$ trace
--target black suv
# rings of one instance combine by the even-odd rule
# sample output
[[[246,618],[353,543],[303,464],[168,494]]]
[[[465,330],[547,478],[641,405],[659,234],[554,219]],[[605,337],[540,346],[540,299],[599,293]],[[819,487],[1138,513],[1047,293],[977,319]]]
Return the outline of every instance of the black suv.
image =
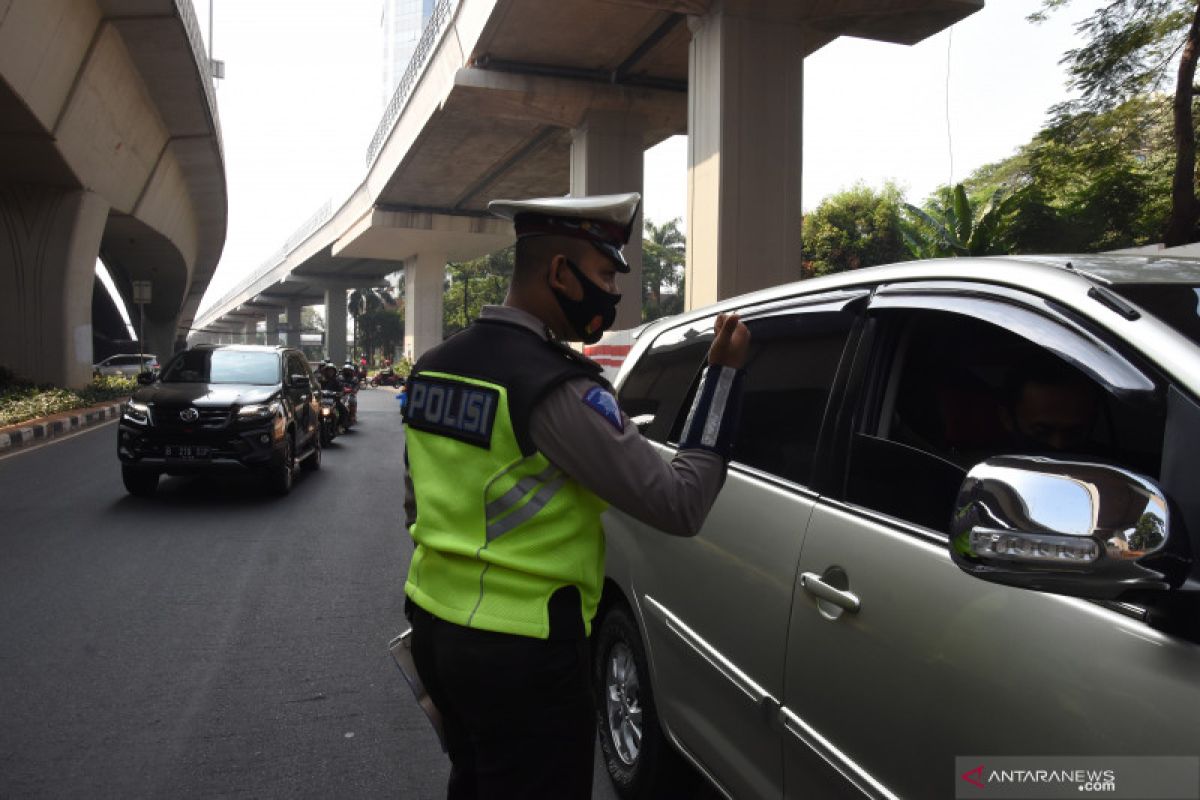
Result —
[[[301,351],[282,347],[199,345],[176,354],[157,376],[146,372],[138,376],[139,388],[124,407],[118,434],[118,450],[125,487],[134,495],[150,495],[156,490],[159,476],[246,468],[261,472],[270,488],[280,495],[290,492],[297,463],[309,470],[317,470],[321,464],[319,387]]]

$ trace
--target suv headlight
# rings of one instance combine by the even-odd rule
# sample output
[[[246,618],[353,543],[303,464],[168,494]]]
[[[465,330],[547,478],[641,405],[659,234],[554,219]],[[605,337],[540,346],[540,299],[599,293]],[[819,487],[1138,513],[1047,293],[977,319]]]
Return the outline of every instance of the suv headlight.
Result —
[[[148,405],[130,400],[127,403],[123,411],[123,419],[141,425],[148,425],[150,421],[150,409]]]
[[[281,409],[280,403],[277,400],[269,403],[248,405],[241,408],[238,413],[239,420],[244,421],[266,420],[275,416]]]

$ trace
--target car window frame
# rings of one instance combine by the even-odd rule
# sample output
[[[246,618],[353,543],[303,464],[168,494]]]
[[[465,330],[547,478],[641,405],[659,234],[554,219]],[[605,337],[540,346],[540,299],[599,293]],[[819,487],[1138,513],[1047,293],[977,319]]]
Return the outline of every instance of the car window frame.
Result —
[[[817,313],[846,312],[853,315],[841,356],[830,386],[830,394],[819,425],[809,484],[805,485],[736,460],[729,461],[730,470],[811,498],[819,495],[828,480],[826,469],[827,451],[831,444],[830,422],[842,413],[845,392],[864,328],[865,310],[874,290],[874,285],[861,285],[779,299],[740,309],[738,313],[743,322],[749,323],[770,318]],[[718,313],[714,312],[700,318],[692,318],[658,332],[638,359],[645,358],[661,345],[674,346],[685,340],[705,335],[711,341],[713,323]],[[672,433],[681,427],[680,421],[688,412],[698,384],[703,364],[699,364],[688,389],[683,395],[668,430]],[[678,452],[678,441],[668,433],[664,442],[653,442],[674,452]]]
[[[872,429],[878,435],[880,406],[872,424],[856,418],[867,399],[862,395],[867,391],[877,352],[881,347],[891,347],[886,359],[889,381],[895,368],[896,341],[882,338],[878,319],[871,313],[880,309],[935,312],[971,316],[960,312],[972,303],[1004,305],[1037,315],[1087,341],[1106,357],[1118,356],[1125,365],[1145,378],[1150,387],[1139,394],[1148,399],[1164,399],[1171,382],[1126,343],[1114,341],[1114,337],[1057,302],[1034,293],[998,285],[961,281],[917,281],[879,285],[863,311],[863,333],[847,378],[847,385],[839,415],[830,433],[831,439],[824,468],[830,479],[822,488],[822,501],[850,514],[858,515],[919,539],[944,547],[949,542],[949,534],[846,500],[846,485],[850,451],[855,433]],[[989,318],[975,317],[1046,349],[1043,344]],[[1087,365],[1075,365],[1099,384],[1106,382]],[[937,298],[956,298],[955,309],[932,304]],[[1118,395],[1127,394],[1128,390],[1106,385],[1104,389]]]

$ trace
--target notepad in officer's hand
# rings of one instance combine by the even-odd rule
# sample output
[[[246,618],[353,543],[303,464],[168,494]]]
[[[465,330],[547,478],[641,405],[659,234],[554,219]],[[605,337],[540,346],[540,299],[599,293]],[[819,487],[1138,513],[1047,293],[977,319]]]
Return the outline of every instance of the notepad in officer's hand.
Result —
[[[418,674],[411,652],[411,639],[412,629],[410,628],[390,641],[388,648],[399,669],[407,682],[421,708],[429,719],[437,735],[443,752],[447,750],[441,714],[429,696]]]

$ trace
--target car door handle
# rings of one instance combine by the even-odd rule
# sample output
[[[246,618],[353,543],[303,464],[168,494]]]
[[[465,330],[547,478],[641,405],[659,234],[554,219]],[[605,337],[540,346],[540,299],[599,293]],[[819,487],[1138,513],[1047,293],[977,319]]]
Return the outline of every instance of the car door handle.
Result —
[[[801,575],[801,586],[810,594],[834,604],[850,612],[857,612],[862,607],[859,598],[853,593],[835,588],[824,582],[819,574],[804,571]]]

